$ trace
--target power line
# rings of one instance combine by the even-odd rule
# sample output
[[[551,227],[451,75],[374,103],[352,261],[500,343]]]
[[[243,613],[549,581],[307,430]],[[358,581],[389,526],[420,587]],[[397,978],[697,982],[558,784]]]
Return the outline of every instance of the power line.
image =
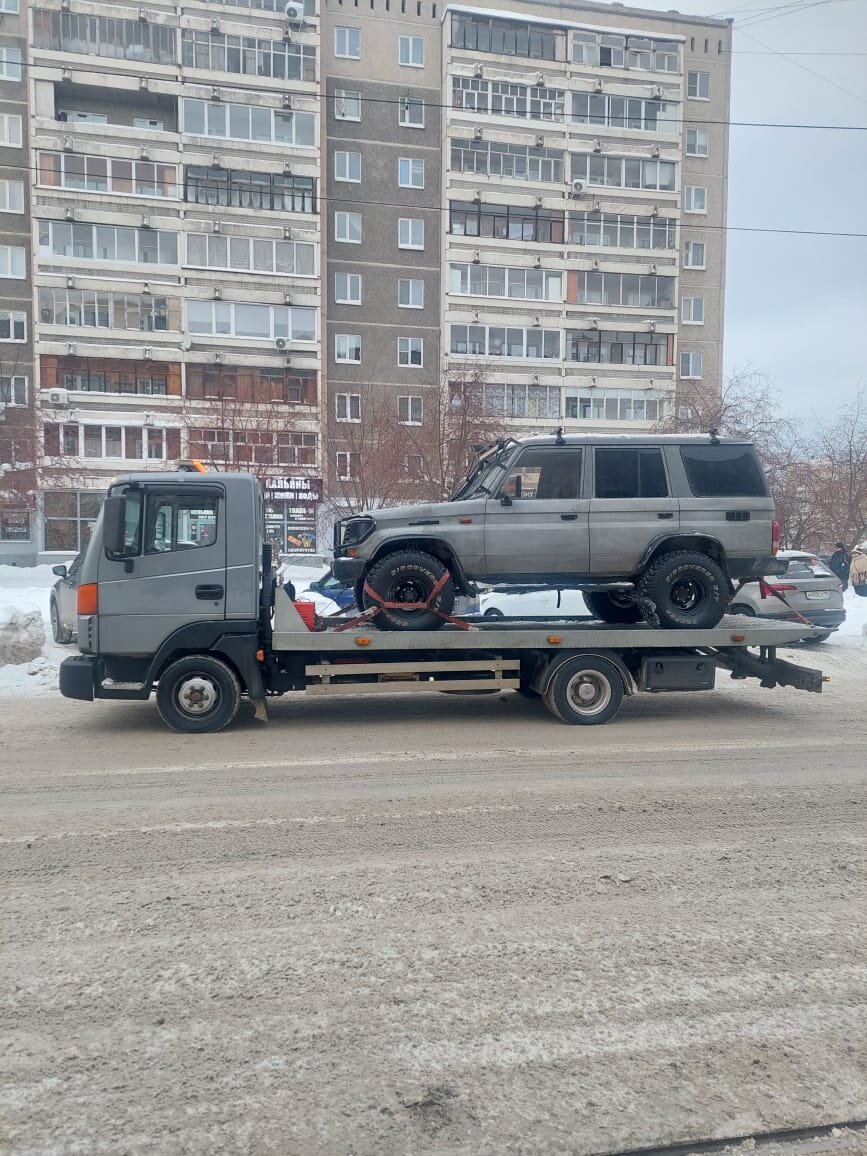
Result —
[[[867,105],[867,99],[837,83],[824,75],[808,67],[785,52],[774,48],[748,32],[742,32],[748,39],[758,44],[763,48],[780,57],[787,60],[796,67],[821,80],[849,96]]]
[[[849,2],[849,0],[798,0],[797,4],[793,3],[779,10],[770,13],[753,15],[740,22],[735,21],[734,28],[742,30],[747,27],[792,15],[818,7],[836,3]]]

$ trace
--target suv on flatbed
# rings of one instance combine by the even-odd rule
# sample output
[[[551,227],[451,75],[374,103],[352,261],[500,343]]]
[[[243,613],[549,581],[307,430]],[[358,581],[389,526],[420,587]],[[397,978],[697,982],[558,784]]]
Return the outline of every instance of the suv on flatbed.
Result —
[[[335,526],[333,574],[354,586],[359,606],[378,609],[377,624],[392,630],[436,629],[453,608],[455,593],[471,593],[477,581],[489,586],[543,586],[582,590],[591,614],[606,622],[634,623],[645,617],[667,628],[715,627],[725,612],[732,590],[730,579],[779,573],[774,508],[754,446],[747,442],[710,436],[649,435],[643,436],[565,435],[500,440],[481,453],[473,471],[448,503],[378,509],[341,520]]]

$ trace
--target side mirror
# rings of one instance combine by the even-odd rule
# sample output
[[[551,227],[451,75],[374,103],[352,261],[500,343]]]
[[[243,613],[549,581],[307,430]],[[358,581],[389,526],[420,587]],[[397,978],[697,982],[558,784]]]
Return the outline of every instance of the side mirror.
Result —
[[[109,555],[120,555],[124,554],[125,538],[125,523],[126,501],[125,495],[114,495],[106,498],[103,505],[103,521],[102,525],[103,545]]]
[[[67,567],[63,564],[52,566],[52,573],[58,577],[62,579],[67,578]]]

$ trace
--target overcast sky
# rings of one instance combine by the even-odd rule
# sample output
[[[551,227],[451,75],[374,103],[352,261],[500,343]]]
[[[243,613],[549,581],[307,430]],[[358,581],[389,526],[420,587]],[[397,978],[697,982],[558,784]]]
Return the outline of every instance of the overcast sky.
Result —
[[[764,373],[782,392],[787,413],[806,419],[814,412],[826,415],[851,399],[859,384],[867,385],[867,239],[729,232],[725,354],[726,374],[747,367]],[[777,15],[792,0],[735,0],[723,10],[720,0],[635,0],[647,8],[734,17],[732,81],[732,121],[867,125],[867,0],[797,0],[811,8]],[[731,127],[728,225],[867,233],[867,132],[843,132]],[[775,18],[748,26],[759,11]],[[788,60],[768,49],[793,55]],[[812,76],[804,67],[829,79]]]

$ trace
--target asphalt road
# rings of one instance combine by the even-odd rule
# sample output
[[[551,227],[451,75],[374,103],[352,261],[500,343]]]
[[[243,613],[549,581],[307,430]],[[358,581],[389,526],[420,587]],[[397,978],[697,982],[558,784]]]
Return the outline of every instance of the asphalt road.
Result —
[[[865,870],[867,649],[835,656],[839,678],[822,697],[735,685],[709,695],[641,696],[606,728],[569,728],[517,695],[279,701],[267,729],[247,715],[223,735],[192,738],[166,732],[150,704],[75,704],[52,697],[4,699],[2,721],[3,1009],[2,1142],[12,1153],[275,1153],[285,1156],[611,1152],[867,1118],[867,936]]]

